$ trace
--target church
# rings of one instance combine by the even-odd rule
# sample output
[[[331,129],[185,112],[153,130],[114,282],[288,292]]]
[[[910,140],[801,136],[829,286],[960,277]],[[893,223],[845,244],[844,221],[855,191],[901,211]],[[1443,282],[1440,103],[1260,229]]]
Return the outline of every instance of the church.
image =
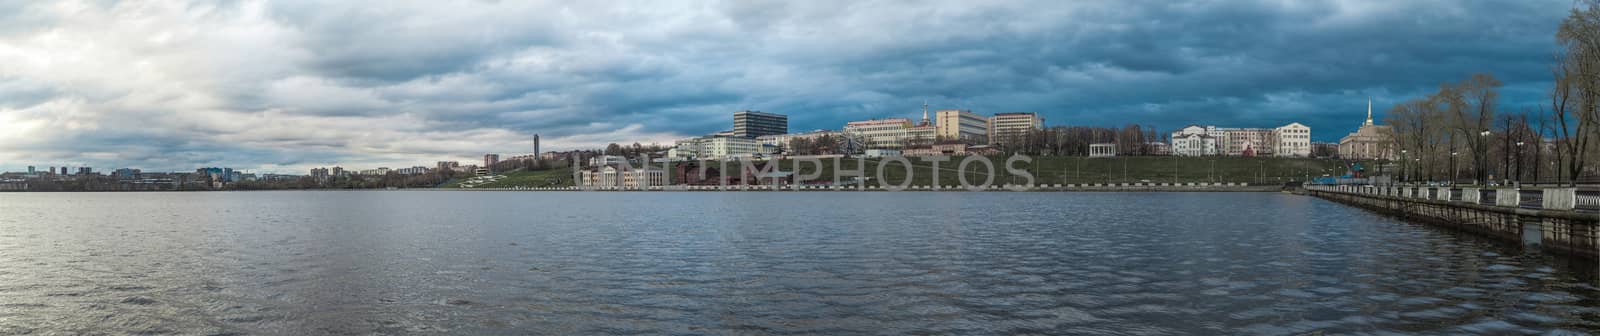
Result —
[[[1340,140],[1338,147],[1339,157],[1345,159],[1387,159],[1392,160],[1396,158],[1395,144],[1392,140],[1393,133],[1392,126],[1375,124],[1372,118],[1372,108],[1370,98],[1368,102],[1367,117],[1365,123],[1356,130]]]

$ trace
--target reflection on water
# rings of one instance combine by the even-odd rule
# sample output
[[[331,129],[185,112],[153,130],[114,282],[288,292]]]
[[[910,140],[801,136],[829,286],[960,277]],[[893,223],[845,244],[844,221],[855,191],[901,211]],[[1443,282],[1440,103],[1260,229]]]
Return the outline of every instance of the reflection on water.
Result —
[[[1322,200],[1283,194],[1255,193],[540,193],[365,192],[117,193],[0,193],[0,334],[30,333],[333,334],[802,334],[915,333],[1242,334],[1427,332],[1492,334],[1600,331],[1599,295],[1587,262],[1554,258],[1439,229],[1412,225]]]

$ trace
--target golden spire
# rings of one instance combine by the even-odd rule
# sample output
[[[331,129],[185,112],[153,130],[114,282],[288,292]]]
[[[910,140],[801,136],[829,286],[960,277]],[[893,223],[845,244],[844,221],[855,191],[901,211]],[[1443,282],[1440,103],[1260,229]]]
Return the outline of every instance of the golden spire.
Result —
[[[1367,113],[1367,117],[1364,125],[1368,126],[1373,125],[1371,100],[1369,97],[1368,102]]]

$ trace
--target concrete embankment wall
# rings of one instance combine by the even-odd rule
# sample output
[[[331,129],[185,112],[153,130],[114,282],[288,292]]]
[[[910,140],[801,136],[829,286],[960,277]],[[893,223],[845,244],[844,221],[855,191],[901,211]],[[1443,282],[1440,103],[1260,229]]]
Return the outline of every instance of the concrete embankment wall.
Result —
[[[1316,186],[1306,189],[1308,195],[1420,222],[1472,232],[1504,241],[1535,246],[1545,250],[1590,258],[1600,258],[1600,214],[1573,211],[1573,197],[1570,190],[1546,190],[1539,205],[1523,205],[1519,190],[1509,189],[1493,192],[1493,199],[1484,199],[1484,193],[1476,189],[1453,190],[1449,188],[1436,187]]]
[[[977,191],[1044,191],[1083,192],[1277,192],[1283,190],[1281,185],[1250,185],[1246,183],[1110,183],[1108,184],[1046,184],[1027,186],[993,185]],[[880,187],[842,186],[786,186],[778,187],[754,185],[748,186],[729,185],[725,186],[683,186],[651,186],[643,188],[627,187],[562,187],[540,188],[492,188],[440,189],[445,190],[532,191],[814,191],[818,192],[833,191],[922,191],[927,192],[954,191],[973,191],[961,186],[909,186],[903,189],[895,189]]]

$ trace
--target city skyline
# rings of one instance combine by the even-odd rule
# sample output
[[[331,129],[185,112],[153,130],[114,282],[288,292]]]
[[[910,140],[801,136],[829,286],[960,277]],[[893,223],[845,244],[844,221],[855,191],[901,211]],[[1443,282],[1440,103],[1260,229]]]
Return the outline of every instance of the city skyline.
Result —
[[[1505,79],[1503,107],[1517,109],[1537,101],[1549,84],[1544,61],[1553,48],[1555,26],[1572,5],[1558,0],[1508,3],[1380,2],[1058,3],[1054,2],[936,3],[790,3],[779,5],[650,3],[646,9],[614,4],[476,4],[431,9],[426,3],[377,5],[357,3],[310,6],[287,2],[214,4],[48,2],[1,5],[0,58],[13,65],[0,70],[0,172],[61,165],[175,171],[220,165],[262,172],[303,174],[311,167],[408,167],[443,160],[469,161],[486,153],[513,155],[533,152],[532,135],[544,134],[544,151],[600,148],[611,142],[671,145],[674,140],[732,129],[730,113],[755,109],[789,116],[789,133],[841,128],[847,121],[886,118],[920,119],[925,101],[934,109],[972,110],[980,114],[1037,112],[1051,125],[1121,126],[1130,122],[1154,126],[1164,133],[1191,124],[1270,128],[1297,121],[1316,130],[1313,141],[1333,142],[1359,127],[1370,96],[1380,123],[1389,105],[1435,89],[1440,82],[1484,71]]]

